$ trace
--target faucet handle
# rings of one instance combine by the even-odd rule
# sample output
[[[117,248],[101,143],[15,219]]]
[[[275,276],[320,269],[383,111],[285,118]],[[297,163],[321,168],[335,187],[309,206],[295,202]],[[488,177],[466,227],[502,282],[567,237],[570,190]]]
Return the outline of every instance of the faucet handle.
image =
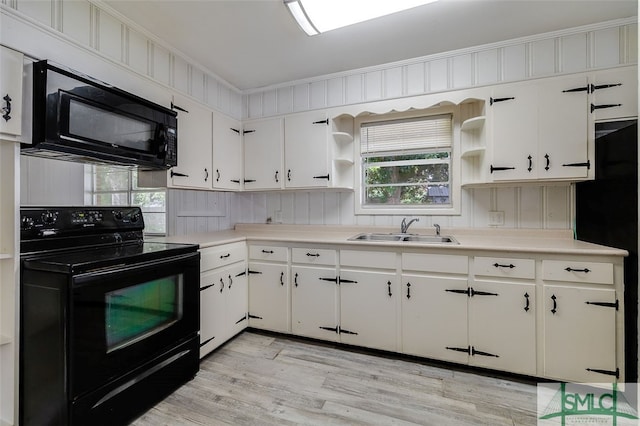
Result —
[[[436,235],[439,236],[440,236],[441,229],[440,225],[436,223],[437,224],[433,224],[433,225],[436,229]]]

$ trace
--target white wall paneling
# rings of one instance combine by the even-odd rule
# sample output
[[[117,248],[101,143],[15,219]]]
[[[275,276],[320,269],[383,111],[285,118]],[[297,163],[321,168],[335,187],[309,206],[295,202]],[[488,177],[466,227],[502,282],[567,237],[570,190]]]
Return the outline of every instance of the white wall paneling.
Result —
[[[199,232],[210,232],[231,229],[237,221],[231,218],[232,207],[231,203],[232,193],[188,190],[167,190],[167,228],[169,235],[182,235]]]
[[[27,156],[21,156],[20,177],[20,205],[84,205],[84,164]]]
[[[356,70],[269,87],[245,91],[243,95],[244,118],[257,118],[279,114],[277,110],[261,111],[253,107],[255,97],[262,93],[308,83],[311,88],[311,103],[295,103],[293,112],[355,104],[372,101],[419,95],[456,89],[523,80],[561,74],[587,71],[598,68],[609,68],[637,63],[637,19],[629,18],[485,45]]]

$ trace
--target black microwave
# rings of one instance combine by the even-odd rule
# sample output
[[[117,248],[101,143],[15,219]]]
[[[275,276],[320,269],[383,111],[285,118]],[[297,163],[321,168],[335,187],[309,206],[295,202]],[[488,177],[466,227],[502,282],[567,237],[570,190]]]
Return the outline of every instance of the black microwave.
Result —
[[[31,75],[32,81],[32,97],[26,101],[32,102],[32,123],[30,144],[24,142],[20,153],[64,160],[134,166],[144,169],[167,169],[177,164],[177,113],[169,109],[75,71],[46,61],[32,63]]]

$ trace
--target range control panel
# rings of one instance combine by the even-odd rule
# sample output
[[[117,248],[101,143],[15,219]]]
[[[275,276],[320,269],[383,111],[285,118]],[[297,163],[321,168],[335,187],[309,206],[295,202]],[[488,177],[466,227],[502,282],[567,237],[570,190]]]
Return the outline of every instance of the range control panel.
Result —
[[[49,237],[47,236],[87,235],[95,233],[129,231],[142,231],[144,227],[143,215],[139,207],[124,207],[116,206],[110,207],[87,206],[83,207],[21,207],[21,220],[20,224],[21,234],[21,240]]]

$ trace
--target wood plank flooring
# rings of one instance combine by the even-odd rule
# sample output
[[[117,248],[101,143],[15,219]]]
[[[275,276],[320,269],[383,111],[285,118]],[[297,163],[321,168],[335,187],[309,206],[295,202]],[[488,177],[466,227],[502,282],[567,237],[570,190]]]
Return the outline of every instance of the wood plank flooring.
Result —
[[[245,331],[204,359],[196,377],[135,421],[134,426],[188,425],[440,425],[536,425],[536,384],[485,376],[472,372],[432,365],[410,359],[356,350],[346,350],[333,345],[290,337],[250,331]]]

